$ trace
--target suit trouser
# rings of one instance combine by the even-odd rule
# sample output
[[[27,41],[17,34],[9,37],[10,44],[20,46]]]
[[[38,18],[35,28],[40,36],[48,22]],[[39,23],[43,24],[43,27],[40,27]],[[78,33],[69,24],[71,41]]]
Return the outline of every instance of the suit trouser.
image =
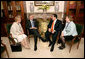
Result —
[[[45,36],[46,40],[50,42],[52,45],[51,44],[51,49],[54,49],[54,46],[56,42],[58,33],[56,31],[53,35],[51,32],[47,31],[46,30]],[[50,35],[52,35],[52,42],[50,39]]]
[[[39,33],[37,29],[32,29],[31,32],[32,32],[34,36],[34,40],[35,44],[34,47],[37,47],[37,40],[38,36],[43,42],[44,40]]]

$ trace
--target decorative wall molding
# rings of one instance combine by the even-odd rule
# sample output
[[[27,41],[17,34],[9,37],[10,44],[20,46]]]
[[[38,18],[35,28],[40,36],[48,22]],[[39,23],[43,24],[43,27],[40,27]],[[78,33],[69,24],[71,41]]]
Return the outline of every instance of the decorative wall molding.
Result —
[[[48,12],[46,13],[53,13],[51,14],[56,13],[55,10],[55,8],[56,2],[58,2],[59,6],[58,11],[56,11],[61,13],[62,11],[62,15],[59,17],[63,18],[64,8],[65,1],[60,1],[55,1],[55,5],[54,6],[50,6],[50,9],[46,11]],[[34,3],[34,1],[24,1],[25,5],[24,5],[26,9],[25,12],[27,15],[28,18],[28,14],[31,13],[30,10],[30,3],[33,3],[34,7],[34,13],[43,13],[43,10],[38,10],[39,6],[35,6]]]
[[[56,2],[60,3],[59,4],[59,11],[57,12],[64,12],[64,3],[65,1],[55,1],[55,5],[54,6],[50,6],[50,9],[46,11],[49,12],[55,12],[55,8]],[[26,3],[26,13],[30,13],[30,3],[33,3],[34,7],[34,13],[39,12],[44,12],[42,10],[38,10],[39,6],[35,6],[34,3],[34,1],[27,1],[23,2]]]
[[[34,18],[38,19],[36,18],[41,18],[47,20],[45,19],[51,18],[52,14],[57,14],[58,15],[58,19],[62,20],[62,12],[53,13],[49,12],[51,13],[27,13],[27,18],[29,18],[30,14],[33,14],[34,16]]]

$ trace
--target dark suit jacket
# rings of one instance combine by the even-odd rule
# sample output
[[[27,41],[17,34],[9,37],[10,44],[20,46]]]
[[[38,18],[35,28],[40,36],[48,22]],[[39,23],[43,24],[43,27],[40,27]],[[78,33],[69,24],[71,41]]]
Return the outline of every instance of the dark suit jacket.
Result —
[[[26,20],[26,29],[30,29],[30,27],[32,27],[30,20]],[[38,28],[38,23],[35,18],[34,20],[33,18],[34,26]]]
[[[26,22],[26,32],[28,29],[30,34],[31,32],[29,31],[31,31],[30,27],[32,27],[30,20],[27,19]],[[38,21],[37,23],[36,19],[33,19],[34,23],[34,26],[38,28]]]
[[[61,31],[62,27],[62,22],[61,21],[57,19],[56,23],[55,24],[54,29],[56,32]],[[50,20],[49,25],[48,23],[48,28],[51,28],[53,21],[54,20]]]

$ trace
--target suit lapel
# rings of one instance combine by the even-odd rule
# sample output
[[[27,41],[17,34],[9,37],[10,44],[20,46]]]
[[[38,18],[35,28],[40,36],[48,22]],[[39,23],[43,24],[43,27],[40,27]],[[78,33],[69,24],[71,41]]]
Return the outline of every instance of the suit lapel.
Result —
[[[31,22],[29,19],[29,26],[32,27]]]
[[[35,25],[35,20],[33,19],[34,27]],[[31,21],[29,19],[30,25],[32,27]]]
[[[57,20],[54,26],[54,29],[57,27],[59,22],[57,21],[59,20]]]
[[[34,19],[33,18],[34,27],[35,25],[36,24]]]

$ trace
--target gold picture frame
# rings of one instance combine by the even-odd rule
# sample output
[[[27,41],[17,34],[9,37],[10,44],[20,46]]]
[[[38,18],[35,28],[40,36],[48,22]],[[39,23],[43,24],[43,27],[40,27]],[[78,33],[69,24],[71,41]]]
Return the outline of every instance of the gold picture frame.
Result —
[[[56,1],[34,1],[34,5],[36,6],[40,6],[45,5],[54,6],[55,2]]]

